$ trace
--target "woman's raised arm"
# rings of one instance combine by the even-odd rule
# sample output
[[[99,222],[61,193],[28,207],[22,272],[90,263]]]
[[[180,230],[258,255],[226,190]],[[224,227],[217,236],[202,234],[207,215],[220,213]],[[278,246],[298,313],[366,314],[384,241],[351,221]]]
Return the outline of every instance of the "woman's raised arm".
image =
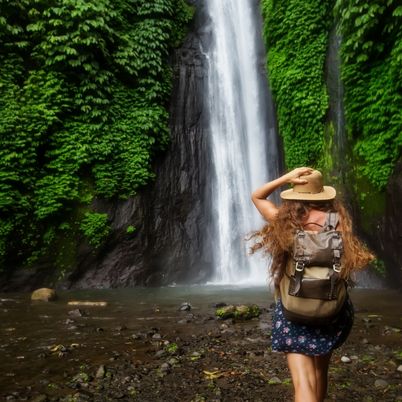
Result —
[[[290,172],[285,174],[274,180],[264,184],[253,192],[251,197],[254,204],[263,217],[268,221],[272,221],[276,218],[278,211],[278,207],[271,201],[266,198],[273,193],[276,189],[286,184],[303,184],[307,182],[305,179],[301,178],[301,176],[310,174],[314,169],[306,167],[301,167],[295,169]]]

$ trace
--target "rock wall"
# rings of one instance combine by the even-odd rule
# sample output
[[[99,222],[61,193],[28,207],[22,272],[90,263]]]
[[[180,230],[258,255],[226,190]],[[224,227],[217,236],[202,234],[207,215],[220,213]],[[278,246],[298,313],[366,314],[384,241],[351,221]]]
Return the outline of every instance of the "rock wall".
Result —
[[[65,288],[98,288],[166,285],[174,283],[203,281],[208,277],[212,268],[207,249],[203,250],[204,236],[208,236],[208,225],[203,216],[208,216],[204,212],[208,165],[206,137],[204,130],[203,98],[206,70],[204,57],[201,52],[201,41],[209,39],[203,30],[207,23],[201,1],[193,1],[198,4],[192,27],[182,47],[171,56],[174,73],[174,80],[170,106],[171,143],[166,153],[156,156],[154,164],[156,179],[137,196],[126,201],[111,202],[97,199],[92,206],[95,211],[108,213],[111,220],[112,233],[104,246],[97,250],[90,247],[83,238],[77,239],[78,248],[71,251],[75,260],[72,270],[63,276],[49,263],[27,269],[15,269],[10,276],[0,279],[0,290],[28,290],[40,286],[55,286]],[[127,233],[127,226],[133,226],[137,229],[132,233]]]
[[[387,278],[390,285],[402,289],[402,198],[402,159],[400,159],[396,166],[394,171],[388,183],[386,190],[386,203],[384,216],[380,217],[377,225],[378,231],[369,235],[375,251],[384,262],[387,270]]]
[[[105,248],[95,254],[85,245],[80,249],[78,266],[63,285],[68,288],[121,287],[138,285],[155,286],[190,281],[195,282],[205,279],[211,271],[211,263],[203,249],[203,235],[207,233],[207,224],[204,220],[203,205],[208,167],[206,155],[206,138],[203,127],[203,102],[205,67],[205,61],[200,49],[203,21],[203,10],[198,8],[194,22],[194,26],[182,47],[176,51],[172,58],[174,69],[174,85],[170,110],[171,114],[171,141],[168,151],[158,157],[155,163],[156,180],[138,196],[125,202],[111,203],[100,200],[96,201],[94,209],[100,212],[107,212],[111,218],[113,233]],[[127,225],[133,225],[137,230],[132,234],[126,234]]]

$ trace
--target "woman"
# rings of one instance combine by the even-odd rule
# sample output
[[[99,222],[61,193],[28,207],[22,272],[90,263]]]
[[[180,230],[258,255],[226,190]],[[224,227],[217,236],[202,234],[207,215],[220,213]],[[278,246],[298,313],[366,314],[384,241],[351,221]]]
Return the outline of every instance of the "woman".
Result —
[[[297,324],[286,319],[283,314],[283,308],[280,298],[279,285],[289,258],[292,258],[292,247],[296,230],[300,229],[317,232],[324,226],[329,212],[337,212],[339,219],[336,229],[342,233],[343,244],[342,269],[340,274],[343,279],[349,280],[352,272],[365,267],[374,257],[352,233],[352,225],[349,215],[339,201],[335,200],[336,192],[333,187],[323,185],[321,173],[308,167],[300,167],[264,185],[252,193],[252,200],[258,210],[269,223],[253,235],[258,239],[251,251],[262,248],[272,256],[271,274],[279,297],[273,315],[272,350],[285,352],[295,391],[295,402],[323,402],[326,395],[328,368],[332,350],[340,346],[346,339],[353,323],[353,306],[348,298],[335,324],[320,327]],[[281,197],[284,201],[280,207],[266,198],[284,184],[292,184],[293,188],[282,192]]]

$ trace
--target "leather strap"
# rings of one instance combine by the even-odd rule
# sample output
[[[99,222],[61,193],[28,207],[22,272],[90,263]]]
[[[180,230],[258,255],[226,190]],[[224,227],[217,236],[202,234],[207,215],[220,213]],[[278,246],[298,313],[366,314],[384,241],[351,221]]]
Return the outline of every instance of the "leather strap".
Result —
[[[334,234],[331,243],[331,247],[333,254],[333,270],[330,279],[331,283],[330,298],[335,298],[336,284],[339,279],[339,274],[341,270],[341,257],[343,248],[341,234],[335,230],[339,220],[337,212],[328,212],[326,220],[323,229],[325,231],[334,230]],[[296,235],[297,241],[297,245],[294,256],[294,260],[296,261],[294,279],[295,277],[295,287],[294,292],[297,293],[300,289],[303,277],[305,267],[309,262],[309,255],[305,255],[305,238],[306,234],[304,230],[297,230]]]
[[[337,212],[329,212],[327,215],[326,221],[324,225],[324,230],[328,231],[329,230],[335,230],[337,226],[339,221],[338,214]]]

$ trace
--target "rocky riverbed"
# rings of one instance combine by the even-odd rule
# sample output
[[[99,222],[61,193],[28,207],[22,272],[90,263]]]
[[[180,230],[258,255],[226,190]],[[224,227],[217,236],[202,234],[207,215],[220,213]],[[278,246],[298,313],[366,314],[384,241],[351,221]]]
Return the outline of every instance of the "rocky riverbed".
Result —
[[[146,402],[165,401],[292,401],[292,385],[283,354],[271,353],[270,346],[271,316],[270,303],[260,306],[262,312],[260,316],[247,321],[223,320],[215,318],[215,302],[208,303],[203,299],[198,306],[193,300],[188,307],[180,309],[181,304],[171,305],[146,304],[143,313],[127,319],[127,310],[113,318],[110,311],[87,307],[58,307],[56,316],[43,314],[43,307],[37,305],[35,314],[29,309],[29,315],[40,320],[42,331],[21,336],[20,328],[30,323],[16,320],[14,327],[7,319],[2,321],[0,351],[4,358],[0,383],[0,399],[7,401],[142,401]],[[365,299],[358,295],[354,296],[356,309],[355,325],[346,344],[334,352],[330,372],[329,401],[402,401],[402,354],[400,306],[401,294],[388,296],[392,309],[386,304],[375,304],[381,292],[371,293],[370,303],[363,303]],[[3,317],[15,311],[18,300],[2,298],[1,313]],[[116,311],[123,310],[120,304]]]

